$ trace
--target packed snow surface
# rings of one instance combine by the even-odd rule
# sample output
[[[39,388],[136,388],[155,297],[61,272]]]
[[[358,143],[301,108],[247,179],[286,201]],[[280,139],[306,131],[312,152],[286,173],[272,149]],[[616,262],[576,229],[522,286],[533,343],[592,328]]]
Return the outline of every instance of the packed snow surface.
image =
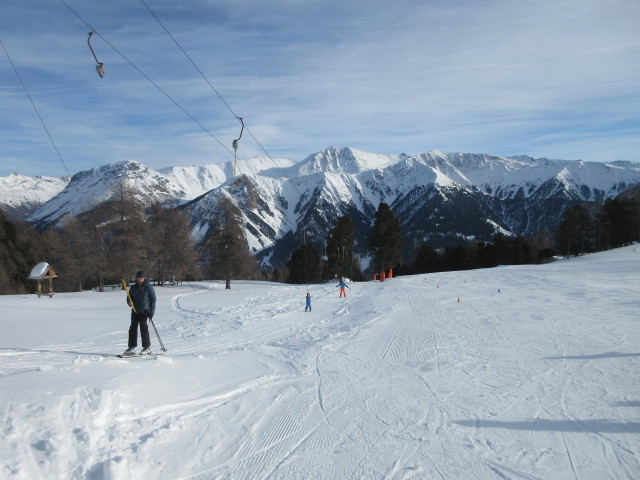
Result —
[[[57,294],[52,298],[26,295],[0,296],[0,413],[0,479],[382,479],[640,479],[640,246],[629,247],[540,266],[515,266],[404,277],[378,282],[351,283],[344,300],[333,283],[306,286],[234,281],[229,291],[221,283],[196,283],[158,288],[158,308],[154,318],[168,355],[122,359],[107,355],[122,352],[126,347],[129,312],[123,291]],[[313,312],[303,312],[307,287],[313,297]],[[155,333],[151,328],[153,350],[160,351]]]

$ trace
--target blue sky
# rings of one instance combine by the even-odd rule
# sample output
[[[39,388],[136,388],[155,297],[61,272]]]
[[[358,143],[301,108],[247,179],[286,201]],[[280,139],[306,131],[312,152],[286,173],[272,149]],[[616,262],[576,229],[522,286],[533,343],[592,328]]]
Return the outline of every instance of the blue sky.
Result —
[[[240,134],[240,124],[234,115],[243,117],[253,138],[245,132],[237,152],[240,159],[262,154],[300,159],[330,146],[348,146],[375,153],[420,153],[432,150],[604,161],[640,159],[640,3],[636,0],[316,0],[267,2],[263,0],[109,0],[5,0],[0,7],[0,39],[24,82],[63,160],[56,153],[4,50],[0,47],[0,173],[60,176],[123,160],[137,160],[153,168],[233,160],[232,140]],[[91,27],[97,31],[90,43],[108,70],[104,78],[98,77],[87,40]],[[226,106],[162,27],[169,31],[225,101]]]

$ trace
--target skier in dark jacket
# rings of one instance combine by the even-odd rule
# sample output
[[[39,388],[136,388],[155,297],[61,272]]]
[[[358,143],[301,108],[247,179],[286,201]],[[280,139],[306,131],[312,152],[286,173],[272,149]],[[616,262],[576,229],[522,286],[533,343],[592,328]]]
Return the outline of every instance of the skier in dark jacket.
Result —
[[[148,328],[147,319],[152,319],[155,312],[156,302],[156,296],[155,291],[152,285],[148,283],[146,274],[143,270],[136,273],[136,283],[130,287],[127,299],[127,304],[132,307],[131,316],[131,324],[129,329],[128,344],[128,349],[123,353],[126,355],[134,354],[137,346],[137,331],[139,326],[143,350],[139,353],[144,354],[151,354],[149,329]]]

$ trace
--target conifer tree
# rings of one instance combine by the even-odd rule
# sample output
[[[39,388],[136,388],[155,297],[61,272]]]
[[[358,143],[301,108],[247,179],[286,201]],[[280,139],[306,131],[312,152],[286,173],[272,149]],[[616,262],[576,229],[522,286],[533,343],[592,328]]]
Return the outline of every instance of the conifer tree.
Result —
[[[141,202],[136,196],[131,189],[122,183],[115,191],[115,197],[106,205],[111,216],[111,221],[107,227],[107,231],[104,240],[108,251],[107,264],[111,274],[116,279],[125,279],[135,271],[139,269],[147,270],[146,241],[148,230],[148,225],[144,216],[144,208]]]
[[[57,258],[52,265],[56,265],[60,275],[58,285],[64,285],[67,289],[80,291],[92,281],[101,286],[100,279],[105,271],[104,252],[99,242],[99,235],[94,225],[92,216],[88,213],[74,218],[67,222],[59,232],[61,245],[56,248],[52,248],[52,252],[58,252]]]
[[[287,280],[289,283],[300,284],[306,284],[317,283],[320,278],[320,256],[316,249],[311,244],[302,244],[298,249],[294,251],[287,265],[288,272],[289,274]]]
[[[254,257],[249,254],[240,211],[229,199],[223,198],[219,203],[216,215],[210,220],[208,229],[198,246],[203,266],[208,277],[212,279],[225,279],[227,289],[231,288],[231,278],[256,279],[260,277],[258,265]]]
[[[402,250],[402,234],[399,222],[387,204],[383,202],[379,206],[375,216],[374,224],[370,232],[368,248],[373,258],[373,268],[377,271],[383,272],[390,268],[395,268],[399,263]]]
[[[636,200],[629,198],[618,198],[607,200],[598,213],[598,234],[601,245],[603,244],[604,248],[614,248],[629,244],[634,240],[640,240],[639,230],[640,224],[640,206]]]
[[[351,218],[347,216],[343,216],[338,218],[335,225],[329,233],[326,248],[326,260],[323,270],[322,278],[326,280],[333,278],[336,276],[353,278],[354,268],[354,255],[355,241],[356,237],[354,224]],[[358,274],[360,269],[356,269]]]
[[[569,256],[584,253],[590,250],[590,246],[592,227],[592,222],[588,211],[584,205],[575,205],[565,210],[557,233],[558,247],[561,253]]]
[[[27,278],[31,268],[36,265],[36,259],[29,253],[37,243],[32,239],[38,234],[29,225],[25,224],[21,226],[17,226],[5,219],[4,214],[0,211],[0,294],[22,293],[28,291],[29,285]]]
[[[169,280],[177,278],[192,278],[197,270],[195,252],[191,234],[188,215],[173,208],[164,208],[159,202],[152,205],[150,209],[149,221],[151,226],[149,247],[149,258],[153,260],[151,269],[157,282],[162,285]]]
[[[439,256],[437,251],[428,245],[420,245],[415,248],[412,267],[412,273],[426,273],[438,271],[439,263]]]

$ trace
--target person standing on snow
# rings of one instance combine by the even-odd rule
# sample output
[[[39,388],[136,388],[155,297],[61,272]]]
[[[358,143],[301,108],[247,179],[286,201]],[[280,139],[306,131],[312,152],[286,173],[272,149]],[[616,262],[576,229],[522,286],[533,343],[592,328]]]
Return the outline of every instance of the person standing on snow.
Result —
[[[128,348],[123,355],[133,355],[137,346],[137,336],[138,326],[140,329],[141,342],[143,349],[140,354],[151,354],[149,329],[148,328],[147,319],[152,319],[155,312],[156,302],[156,295],[153,286],[147,281],[147,277],[144,271],[138,271],[136,274],[136,283],[130,287],[127,299],[127,304],[132,307],[131,316],[131,324],[129,329],[128,342]]]
[[[309,292],[307,292],[306,297],[306,301],[305,312],[307,311],[311,311],[311,296]]]
[[[346,292],[345,288],[350,288],[345,282],[342,278],[338,286],[337,284],[337,287],[340,287],[340,297],[344,296],[346,299]]]

